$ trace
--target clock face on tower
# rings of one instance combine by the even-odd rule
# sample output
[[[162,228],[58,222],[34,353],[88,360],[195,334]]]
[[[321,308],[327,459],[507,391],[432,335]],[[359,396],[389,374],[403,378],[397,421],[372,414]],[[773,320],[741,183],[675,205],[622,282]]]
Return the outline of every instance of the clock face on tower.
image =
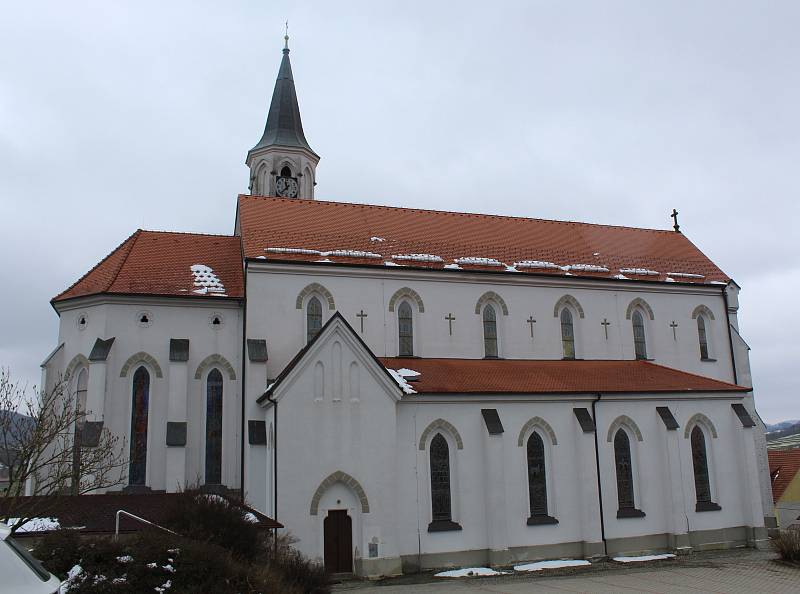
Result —
[[[298,191],[298,181],[292,177],[280,176],[276,178],[276,187],[277,195],[281,197],[293,198],[297,197]]]

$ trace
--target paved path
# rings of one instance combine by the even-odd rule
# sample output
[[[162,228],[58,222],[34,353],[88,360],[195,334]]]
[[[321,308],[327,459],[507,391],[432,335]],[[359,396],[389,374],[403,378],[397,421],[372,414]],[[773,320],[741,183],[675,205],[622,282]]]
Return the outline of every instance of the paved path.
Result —
[[[748,550],[719,553],[694,554],[680,559],[623,567],[613,563],[602,563],[585,570],[573,570],[568,575],[553,576],[531,574],[486,578],[468,578],[456,579],[432,578],[430,574],[411,576],[375,583],[350,583],[338,585],[334,592],[351,592],[359,594],[518,594],[534,592],[538,594],[593,593],[697,594],[702,593],[737,594],[763,593],[767,594],[800,593],[800,569],[774,563],[775,553]]]

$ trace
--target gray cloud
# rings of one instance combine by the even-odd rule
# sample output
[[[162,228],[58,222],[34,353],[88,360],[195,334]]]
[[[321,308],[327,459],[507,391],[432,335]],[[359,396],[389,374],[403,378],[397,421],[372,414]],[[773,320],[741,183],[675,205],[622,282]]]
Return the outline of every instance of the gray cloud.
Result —
[[[260,137],[279,60],[283,19],[290,19],[292,57],[307,137],[320,156],[318,194],[320,198],[668,228],[670,209],[678,207],[686,234],[743,286],[741,326],[751,347],[759,410],[766,420],[800,417],[796,363],[800,323],[791,306],[800,278],[795,227],[800,219],[796,165],[800,135],[797,24],[800,6],[795,2],[538,3],[406,2],[271,3],[151,2],[18,3],[6,6],[0,28],[0,264],[3,280],[0,361],[31,382],[38,381],[38,364],[56,343],[57,321],[48,302],[138,227],[213,232],[232,231],[235,194],[246,190],[245,153]]]

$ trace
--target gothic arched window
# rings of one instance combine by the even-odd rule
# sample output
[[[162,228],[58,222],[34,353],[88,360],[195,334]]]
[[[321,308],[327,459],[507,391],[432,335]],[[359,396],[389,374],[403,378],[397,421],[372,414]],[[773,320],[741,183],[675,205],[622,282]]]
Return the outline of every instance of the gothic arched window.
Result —
[[[711,495],[707,455],[704,435],[702,429],[696,425],[691,432],[691,445],[696,495],[698,504],[711,502]]]
[[[215,368],[208,374],[207,381],[206,416],[205,474],[205,484],[221,484],[222,444],[223,389],[223,380],[221,372]]]
[[[320,301],[316,296],[312,296],[308,301],[306,309],[306,318],[307,342],[309,342],[315,337],[322,327],[322,306]]]
[[[283,177],[291,177],[291,174],[292,176],[291,170],[288,166],[284,166],[281,170],[280,175]]]
[[[497,330],[496,313],[494,308],[491,304],[487,304],[484,308],[483,313],[483,326],[484,340],[485,358],[498,358]]]
[[[573,317],[570,310],[565,307],[561,312],[560,317],[563,354],[563,359],[575,359],[575,339],[573,323]]]
[[[80,477],[81,448],[83,430],[85,423],[85,419],[88,385],[88,370],[84,368],[79,372],[76,384],[76,421],[74,429],[73,444],[73,455],[72,494],[78,494],[78,490]]]
[[[129,485],[144,485],[146,478],[147,450],[148,416],[150,381],[150,375],[145,367],[139,367],[133,375],[131,420],[130,443]]]
[[[701,358],[704,360],[709,359],[709,352],[706,328],[705,320],[703,315],[698,315],[697,320],[698,336]]]
[[[645,334],[644,320],[641,313],[638,309],[633,312],[631,318],[633,331],[635,354],[636,359],[647,359],[646,339]]]
[[[619,510],[631,510],[635,509],[634,500],[634,493],[630,441],[625,429],[619,429],[614,438],[614,446],[618,503]]]
[[[408,357],[413,356],[413,322],[411,305],[404,301],[399,305],[398,311],[399,356]]]
[[[452,520],[451,506],[450,470],[449,449],[447,441],[441,434],[437,434],[430,442],[430,463],[432,518],[434,522],[441,521],[448,521]]]
[[[545,450],[543,441],[540,435],[534,431],[529,438],[527,444],[527,457],[530,513],[531,517],[548,515],[546,474],[545,457]]]

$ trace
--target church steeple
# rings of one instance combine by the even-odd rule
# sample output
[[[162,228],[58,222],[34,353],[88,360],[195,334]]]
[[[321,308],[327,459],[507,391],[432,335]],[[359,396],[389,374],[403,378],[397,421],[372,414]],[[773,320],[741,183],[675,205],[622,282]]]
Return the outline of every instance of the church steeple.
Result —
[[[259,141],[248,153],[246,163],[250,169],[250,193],[254,195],[265,195],[314,199],[315,171],[319,157],[311,148],[304,135],[289,55],[288,34],[284,37],[285,45],[263,135]]]

